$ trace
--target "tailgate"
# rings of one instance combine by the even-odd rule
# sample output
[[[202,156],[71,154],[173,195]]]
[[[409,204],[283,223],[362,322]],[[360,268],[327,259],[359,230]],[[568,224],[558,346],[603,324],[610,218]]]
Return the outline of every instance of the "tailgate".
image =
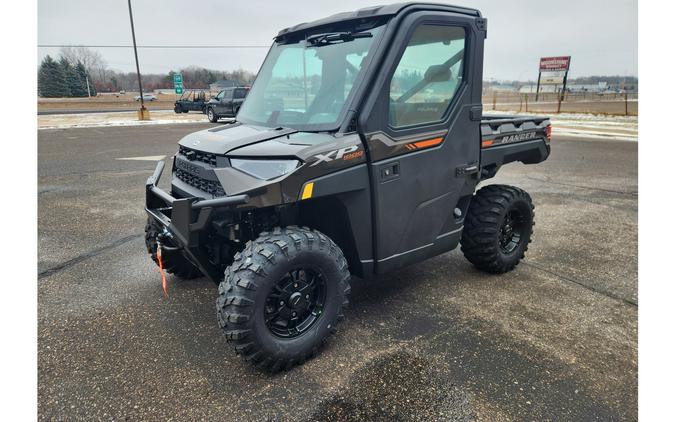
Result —
[[[518,161],[527,164],[539,163],[547,159],[550,153],[550,141],[551,131],[550,120],[545,117],[484,116],[481,122],[481,137],[480,176],[482,180],[493,177],[501,166],[505,164]]]
[[[534,140],[538,139],[550,142],[551,127],[549,118],[545,117],[536,117],[530,116],[524,117],[496,116],[484,116],[481,122],[481,148],[488,148]]]

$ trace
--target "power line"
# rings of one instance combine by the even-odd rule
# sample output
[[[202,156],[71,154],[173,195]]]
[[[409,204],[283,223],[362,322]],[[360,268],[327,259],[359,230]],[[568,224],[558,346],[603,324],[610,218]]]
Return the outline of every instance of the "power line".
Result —
[[[257,48],[269,48],[269,45],[138,45],[137,48],[156,49],[234,49]],[[102,48],[133,48],[133,45],[104,45],[60,44],[38,44],[38,48],[50,48],[73,47]]]

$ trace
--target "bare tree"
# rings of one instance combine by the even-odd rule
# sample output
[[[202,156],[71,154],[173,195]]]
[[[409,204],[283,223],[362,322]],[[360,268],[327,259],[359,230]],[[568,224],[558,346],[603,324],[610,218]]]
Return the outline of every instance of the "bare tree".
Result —
[[[96,81],[102,82],[107,81],[109,75],[108,74],[107,64],[105,60],[99,52],[82,46],[69,46],[60,48],[60,55],[70,62],[74,67],[78,61],[83,64],[92,78]]]

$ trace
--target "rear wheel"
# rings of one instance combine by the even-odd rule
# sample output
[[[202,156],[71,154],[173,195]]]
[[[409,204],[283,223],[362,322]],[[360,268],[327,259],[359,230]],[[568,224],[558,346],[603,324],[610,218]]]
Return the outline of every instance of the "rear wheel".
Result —
[[[208,107],[206,113],[209,121],[213,123],[215,123],[218,121],[218,117],[215,113],[212,107]]]
[[[534,206],[529,195],[524,191],[516,187],[504,185],[489,185],[479,190],[472,199],[465,221],[461,242],[461,249],[467,259],[478,268],[484,271],[492,273],[504,273],[513,269],[525,255],[532,237],[534,222]]]
[[[167,272],[173,274],[178,277],[184,279],[190,279],[199,277],[202,275],[200,271],[178,251],[167,251],[163,250],[162,255],[162,266]],[[157,250],[157,236],[161,233],[161,229],[152,219],[148,218],[145,229],[145,241],[146,247],[153,261],[158,265]]]
[[[263,232],[257,240],[247,243],[244,250],[236,254],[232,265],[226,269],[224,279],[220,286],[216,306],[218,322],[226,337],[227,342],[233,344],[235,352],[262,369],[273,372],[299,364],[315,355],[330,335],[335,332],[337,323],[343,318],[342,310],[348,303],[350,273],[345,259],[339,247],[329,238],[318,231],[305,228],[288,227],[274,229],[272,233]]]

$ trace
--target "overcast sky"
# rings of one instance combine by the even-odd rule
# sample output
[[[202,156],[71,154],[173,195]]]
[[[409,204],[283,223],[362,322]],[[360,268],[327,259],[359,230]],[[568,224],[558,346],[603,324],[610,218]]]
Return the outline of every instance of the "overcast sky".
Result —
[[[447,3],[478,8],[488,20],[484,72],[485,78],[529,80],[537,79],[538,58],[542,56],[572,55],[570,77],[596,75],[638,75],[637,0],[471,0],[454,0]],[[132,0],[138,45],[249,45],[268,46],[280,29],[340,12],[386,3],[382,1],[330,0],[240,1],[201,0],[197,1],[173,0]],[[132,44],[126,0],[38,0],[38,44],[72,44],[85,45]],[[163,73],[191,65],[222,70],[242,69],[257,71],[266,53],[266,48],[236,49],[139,49],[139,59],[142,73]],[[133,49],[98,48],[111,68],[122,71],[134,71]],[[39,61],[47,54],[58,55],[58,48],[38,48]]]

